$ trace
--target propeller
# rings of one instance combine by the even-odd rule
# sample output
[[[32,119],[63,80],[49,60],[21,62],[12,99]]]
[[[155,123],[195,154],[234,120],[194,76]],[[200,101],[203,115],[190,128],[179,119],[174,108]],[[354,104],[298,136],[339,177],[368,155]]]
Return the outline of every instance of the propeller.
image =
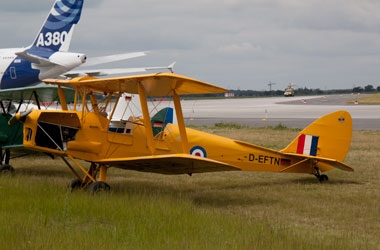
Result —
[[[13,125],[19,122],[19,121],[23,122],[25,121],[27,116],[32,112],[32,109],[24,112],[22,112],[16,113],[16,114],[12,116],[8,122],[8,125]]]

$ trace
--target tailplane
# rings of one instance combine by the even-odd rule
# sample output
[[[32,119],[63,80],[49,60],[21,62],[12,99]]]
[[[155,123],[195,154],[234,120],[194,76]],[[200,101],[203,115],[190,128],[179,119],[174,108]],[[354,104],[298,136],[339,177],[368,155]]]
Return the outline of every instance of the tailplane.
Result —
[[[80,18],[83,4],[83,0],[57,0],[53,6],[47,18],[32,45],[32,47],[42,48],[46,48],[55,51],[68,51],[72,36],[75,25],[77,24]]]
[[[347,111],[337,111],[321,117],[302,130],[298,136],[284,149],[280,152],[286,153],[320,157],[332,159],[342,162],[345,158],[350,146],[352,133],[352,119],[350,115]]]

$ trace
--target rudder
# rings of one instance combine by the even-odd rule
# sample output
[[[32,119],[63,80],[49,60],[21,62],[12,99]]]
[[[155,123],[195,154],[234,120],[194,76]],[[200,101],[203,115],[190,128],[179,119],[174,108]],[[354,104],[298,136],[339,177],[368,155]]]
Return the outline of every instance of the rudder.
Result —
[[[168,107],[161,109],[159,112],[152,117],[151,122],[153,131],[153,135],[155,136],[159,133],[164,130],[165,126],[169,123],[173,123],[173,108],[169,107]]]
[[[50,49],[54,51],[68,51],[74,27],[79,21],[81,14],[83,3],[84,0],[57,0],[53,6],[49,14],[37,36],[35,40],[32,45],[34,47],[41,47]]]
[[[340,110],[323,116],[316,120],[307,127],[301,131],[299,135],[285,148],[280,152],[287,153],[298,154],[314,156],[335,159],[339,161],[343,161],[349,149],[352,135],[352,119],[350,115],[347,111]]]

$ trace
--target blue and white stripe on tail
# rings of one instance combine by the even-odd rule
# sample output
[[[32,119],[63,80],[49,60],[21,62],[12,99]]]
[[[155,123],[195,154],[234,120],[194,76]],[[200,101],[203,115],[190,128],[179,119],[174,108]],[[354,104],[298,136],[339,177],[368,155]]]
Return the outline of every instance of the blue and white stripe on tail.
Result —
[[[38,33],[36,38],[31,47],[36,47],[41,48],[41,47],[50,49],[54,51],[68,51],[72,36],[75,25],[79,22],[82,10],[83,0],[57,0],[51,10],[48,16],[41,29]]]

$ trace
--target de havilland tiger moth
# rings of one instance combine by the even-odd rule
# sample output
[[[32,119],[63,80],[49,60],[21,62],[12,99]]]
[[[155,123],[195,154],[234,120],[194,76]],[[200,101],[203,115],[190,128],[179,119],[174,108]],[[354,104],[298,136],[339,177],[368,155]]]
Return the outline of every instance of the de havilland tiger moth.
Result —
[[[352,119],[347,111],[340,110],[321,117],[302,130],[299,134],[287,147],[278,151],[249,143],[186,128],[180,100],[181,95],[224,93],[226,89],[201,81],[173,73],[157,73],[151,74],[99,79],[92,77],[75,78],[70,80],[46,79],[45,83],[57,86],[62,110],[35,110],[17,113],[10,121],[10,125],[22,120],[24,124],[23,143],[24,147],[60,156],[77,177],[69,184],[73,188],[86,188],[91,191],[107,190],[111,187],[106,183],[108,170],[113,167],[124,169],[172,175],[181,174],[194,174],[221,171],[258,171],[313,174],[321,182],[329,180],[324,172],[336,168],[346,171],[354,170],[343,162],[349,149],[352,132]],[[131,116],[120,123],[120,128],[110,125],[119,99],[124,93],[138,94],[142,112],[141,116]],[[148,102],[150,97],[166,97],[172,99],[177,122],[172,122],[173,111],[163,109],[161,118],[151,117]],[[74,109],[68,110],[66,95],[61,91],[64,87],[75,89]],[[105,101],[100,105],[97,97],[98,93],[103,95]],[[78,159],[88,162],[88,167],[84,166]]]

